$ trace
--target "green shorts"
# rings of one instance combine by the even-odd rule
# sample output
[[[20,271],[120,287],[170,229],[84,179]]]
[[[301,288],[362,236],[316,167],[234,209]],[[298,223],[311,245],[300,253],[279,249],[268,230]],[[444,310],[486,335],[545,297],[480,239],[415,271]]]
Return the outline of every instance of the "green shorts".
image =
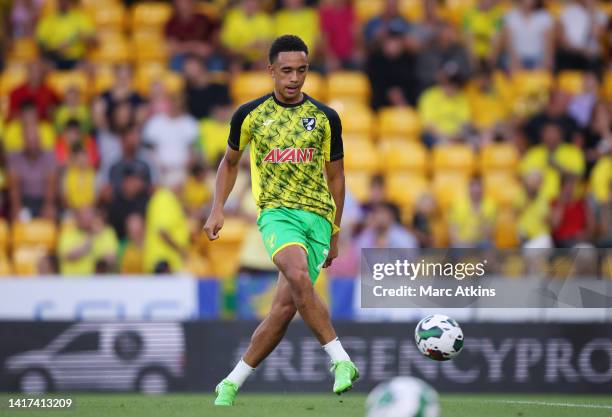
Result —
[[[306,251],[310,278],[314,284],[329,252],[332,227],[328,220],[317,214],[302,210],[279,207],[280,208],[264,209],[261,213],[257,221],[267,252],[272,260],[277,253],[284,248],[291,245],[299,245]]]

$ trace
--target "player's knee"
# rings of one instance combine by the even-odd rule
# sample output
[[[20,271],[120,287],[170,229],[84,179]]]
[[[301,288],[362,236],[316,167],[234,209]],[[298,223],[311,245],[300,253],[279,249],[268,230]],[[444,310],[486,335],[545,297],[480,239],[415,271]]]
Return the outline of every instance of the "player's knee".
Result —
[[[302,286],[306,283],[310,283],[309,271],[307,265],[292,265],[287,267],[284,273],[285,276],[291,285],[293,287]]]
[[[296,313],[296,309],[295,305],[291,304],[275,306],[272,309],[271,314],[274,318],[280,322],[285,323],[291,321]]]

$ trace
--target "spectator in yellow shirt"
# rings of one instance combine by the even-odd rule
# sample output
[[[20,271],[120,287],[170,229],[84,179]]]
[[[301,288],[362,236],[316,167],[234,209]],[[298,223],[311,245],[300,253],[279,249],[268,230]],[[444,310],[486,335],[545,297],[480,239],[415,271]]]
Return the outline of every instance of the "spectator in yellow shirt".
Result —
[[[478,0],[477,5],[466,12],[463,18],[462,26],[467,45],[473,57],[479,61],[484,61],[495,64],[501,35],[504,11],[496,0]]]
[[[190,217],[197,222],[202,219],[204,206],[209,202],[212,194],[208,186],[206,179],[206,170],[204,166],[200,161],[196,161],[192,165],[188,176],[183,186],[181,197],[187,211]]]
[[[145,273],[144,266],[144,219],[139,213],[132,213],[127,217],[126,222],[127,239],[125,241],[122,245],[120,257],[120,272],[126,274],[141,274]]]
[[[517,197],[515,205],[518,214],[517,225],[519,238],[523,248],[551,248],[555,246],[551,236],[550,225],[548,220],[550,213],[550,202],[545,198],[539,192],[543,178],[540,172],[535,171],[526,175],[523,180],[524,186],[524,193]]]
[[[439,143],[443,143],[461,136],[469,126],[471,115],[469,102],[462,90],[463,78],[459,75],[458,67],[451,61],[443,67],[439,74],[440,85],[428,88],[421,96],[418,103],[418,112],[423,128],[423,140],[429,146]]]
[[[468,195],[462,198],[458,198],[451,207],[449,220],[451,245],[456,248],[487,248],[493,246],[493,233],[497,212],[497,208],[495,203],[491,198],[483,196],[483,189],[480,177],[473,177],[470,182]]]
[[[310,56],[316,56],[317,48],[321,35],[318,13],[311,7],[305,7],[305,0],[282,0],[283,8],[276,12],[274,19],[275,36],[278,37],[283,35],[289,33],[299,36],[307,44]]]
[[[491,68],[487,65],[483,65],[476,74],[474,80],[467,88],[466,93],[470,106],[470,110],[474,126],[482,133],[485,138],[492,139],[495,132],[500,130],[501,126],[507,121],[510,115],[512,100],[508,95],[494,80]]]
[[[182,180],[177,174],[165,175],[167,186],[157,189],[149,201],[146,214],[146,225],[144,249],[144,268],[147,273],[165,273],[182,271],[188,252],[190,233],[188,218],[179,198]]]
[[[34,101],[26,101],[21,104],[19,118],[11,120],[7,125],[4,132],[3,142],[5,151],[9,154],[22,151],[24,148],[24,131],[26,126],[36,128],[40,141],[40,145],[44,151],[50,151],[54,148],[55,142],[55,132],[53,127],[49,122],[39,119]]]
[[[200,134],[197,144],[197,146],[203,154],[204,159],[209,166],[216,167],[220,161],[224,154],[227,146],[227,138],[229,137],[230,125],[230,121],[232,113],[232,108],[228,105],[213,106],[212,117],[206,118],[201,121],[199,126]]]
[[[72,119],[78,120],[83,131],[88,133],[91,131],[92,123],[90,110],[88,105],[82,99],[81,91],[75,86],[70,86],[67,90],[62,104],[56,109],[54,121],[57,131],[60,132],[64,129],[68,121]]]
[[[114,230],[105,224],[100,216],[96,214],[91,206],[79,208],[75,211],[76,225],[63,227],[59,239],[58,252],[60,263],[60,270],[63,275],[78,275],[87,276],[95,273],[110,272],[115,268],[118,243]]]
[[[223,22],[221,32],[221,43],[234,56],[236,64],[244,64],[249,67],[265,68],[265,52],[274,35],[274,31],[273,22],[270,16],[261,9],[260,0],[242,0],[240,5],[232,8],[228,11]]]
[[[564,172],[578,176],[584,175],[585,169],[585,158],[582,150],[573,144],[563,143],[563,133],[560,126],[555,123],[547,123],[542,130],[542,144],[531,147],[521,161],[519,168],[521,175],[525,175],[535,171],[540,172],[543,177],[543,181],[540,190],[541,196],[549,201],[557,197],[560,190],[560,177]]]
[[[55,63],[56,68],[60,70],[71,70],[84,58],[88,48],[95,42],[95,29],[92,21],[86,14],[78,10],[75,5],[75,0],[58,0],[57,11],[43,18],[39,23],[36,29],[37,40],[45,56]]]
[[[79,208],[93,205],[96,197],[95,188],[96,171],[89,162],[88,156],[84,147],[79,143],[75,143],[70,150],[71,154],[69,162],[64,173],[63,182],[63,196],[65,200],[65,206],[69,208]]]
[[[597,203],[605,203],[610,197],[610,190],[609,185],[612,180],[612,156],[608,155],[603,155],[596,163],[591,172],[590,179],[590,191]]]

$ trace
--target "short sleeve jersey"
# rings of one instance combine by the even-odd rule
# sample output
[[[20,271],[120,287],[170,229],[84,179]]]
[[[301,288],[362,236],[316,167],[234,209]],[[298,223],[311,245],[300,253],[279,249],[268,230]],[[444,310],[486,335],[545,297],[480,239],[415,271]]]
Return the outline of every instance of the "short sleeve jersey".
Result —
[[[242,150],[250,144],[250,158],[253,196],[259,209],[282,207],[298,209],[315,213],[325,217],[333,226],[336,208],[324,175],[325,162],[334,161],[343,158],[342,130],[338,114],[332,109],[304,94],[301,102],[293,104],[282,103],[271,93],[260,98],[244,104],[237,110],[232,119],[228,144],[233,150]]]

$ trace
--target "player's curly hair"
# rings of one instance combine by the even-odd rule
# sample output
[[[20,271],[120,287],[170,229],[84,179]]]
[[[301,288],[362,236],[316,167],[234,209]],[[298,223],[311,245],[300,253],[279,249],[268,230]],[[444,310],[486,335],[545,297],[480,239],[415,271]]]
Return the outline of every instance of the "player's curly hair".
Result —
[[[299,52],[303,52],[308,56],[308,47],[300,37],[293,35],[286,34],[288,35],[283,35],[275,39],[272,44],[269,51],[269,62],[272,63],[277,59],[280,52],[291,52],[295,51]]]

